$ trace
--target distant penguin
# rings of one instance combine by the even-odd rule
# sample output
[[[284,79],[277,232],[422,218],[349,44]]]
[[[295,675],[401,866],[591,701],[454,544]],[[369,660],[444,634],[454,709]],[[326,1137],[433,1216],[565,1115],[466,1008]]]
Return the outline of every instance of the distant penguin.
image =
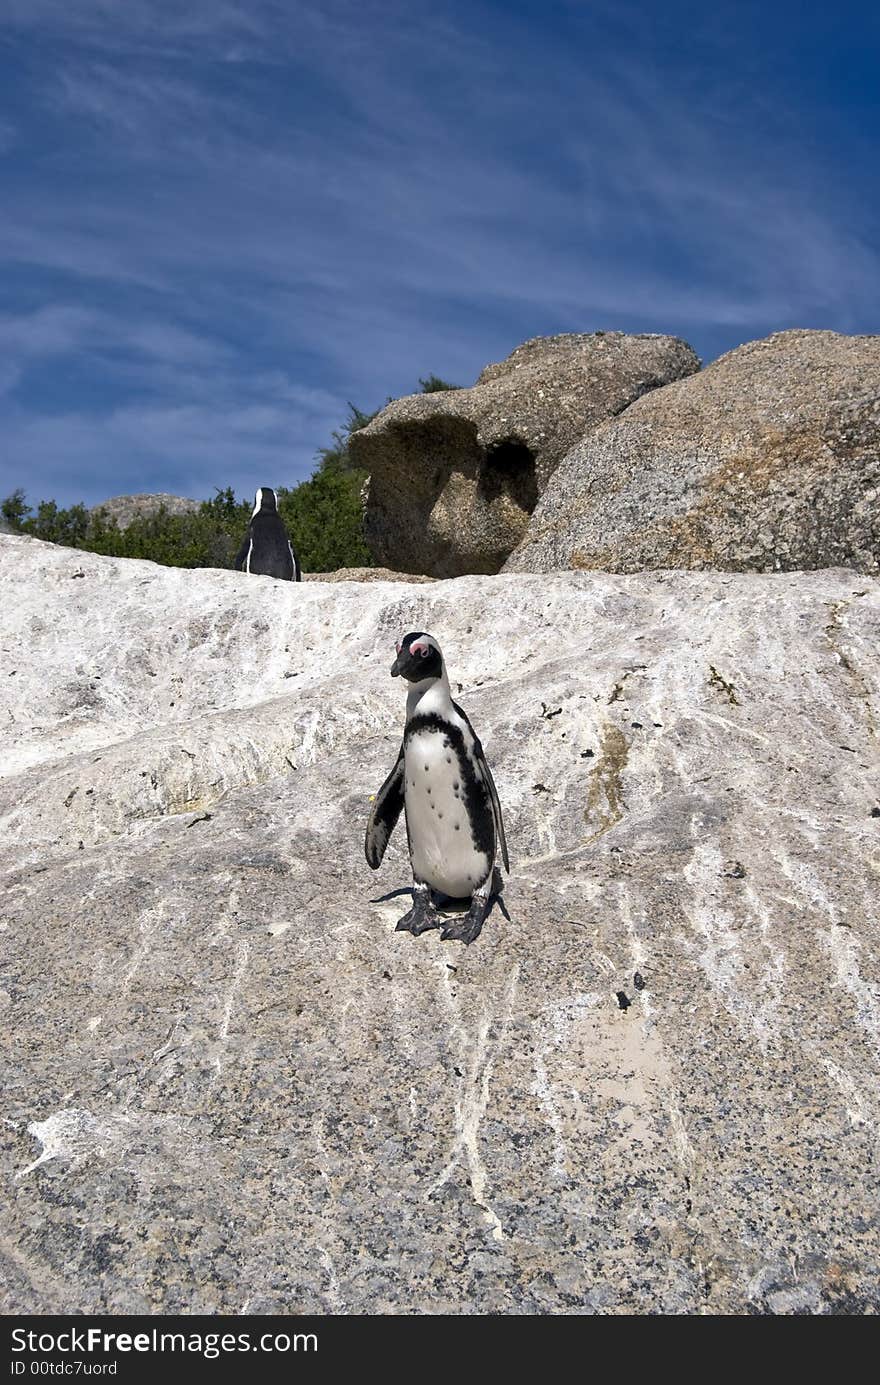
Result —
[[[368,864],[377,870],[401,812],[404,808],[413,878],[413,906],[396,927],[416,934],[442,926],[441,938],[471,943],[480,935],[492,888],[496,854],[499,848],[506,872],[510,868],[498,795],[480,742],[463,710],[453,701],[441,650],[433,637],[423,632],[406,634],[398,645],[391,676],[403,676],[409,684],[403,742],[395,766],[375,797],[366,830],[365,851]],[[431,889],[453,898],[472,897],[469,911],[457,919],[444,922],[433,905]]]
[[[283,522],[278,512],[277,493],[269,487],[261,487],[256,492],[254,508],[245,538],[235,558],[235,569],[253,574],[266,575],[283,580],[302,581],[300,566]]]

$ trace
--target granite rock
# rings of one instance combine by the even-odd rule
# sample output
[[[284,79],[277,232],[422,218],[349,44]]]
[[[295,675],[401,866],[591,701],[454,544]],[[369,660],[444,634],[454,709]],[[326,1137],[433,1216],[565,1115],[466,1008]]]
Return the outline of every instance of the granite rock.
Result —
[[[93,507],[90,512],[93,516],[102,511],[109,519],[114,521],[120,530],[126,530],[135,519],[151,517],[164,509],[169,515],[181,515],[198,511],[201,501],[164,493],[140,493],[113,497]]]
[[[496,572],[524,534],[529,517],[561,458],[593,427],[649,391],[698,370],[699,360],[686,342],[670,336],[596,333],[552,336],[527,341],[502,362],[485,367],[474,387],[416,395],[394,401],[369,425],[351,435],[351,458],[370,473],[365,509],[365,535],[376,560],[392,568],[443,577]]]
[[[574,568],[632,572],[647,568],[791,570],[843,565],[874,574],[880,569],[880,336],[847,336],[831,332],[797,330],[751,342],[723,356],[699,373],[637,401],[618,417],[599,426],[566,456],[537,506],[523,540],[506,565],[511,572]]]
[[[436,580],[423,575],[400,573],[387,568],[362,567],[358,568],[344,568],[326,572],[303,574],[303,581],[330,582],[354,581],[359,582],[406,582],[420,584]]]
[[[3,763],[0,785],[0,1007],[16,1053],[4,1076],[0,1269],[6,1313],[875,1313],[880,1305],[877,1167],[880,1118],[880,687],[880,581],[841,570],[779,575],[699,573],[504,575],[423,584],[287,584],[232,572],[175,570],[0,537]],[[495,774],[506,820],[513,875],[473,947],[393,931],[409,900],[405,835],[399,828],[378,877],[365,866],[361,844],[369,800],[398,752],[404,697],[389,673],[395,635],[422,626],[437,635]]]

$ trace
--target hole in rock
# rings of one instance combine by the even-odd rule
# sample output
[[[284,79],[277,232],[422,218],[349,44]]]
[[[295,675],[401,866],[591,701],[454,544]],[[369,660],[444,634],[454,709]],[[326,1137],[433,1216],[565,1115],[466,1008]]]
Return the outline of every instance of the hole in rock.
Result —
[[[489,501],[504,493],[508,494],[517,506],[529,514],[533,512],[538,500],[538,493],[534,453],[517,437],[510,437],[492,445],[487,451],[481,475],[481,488]]]

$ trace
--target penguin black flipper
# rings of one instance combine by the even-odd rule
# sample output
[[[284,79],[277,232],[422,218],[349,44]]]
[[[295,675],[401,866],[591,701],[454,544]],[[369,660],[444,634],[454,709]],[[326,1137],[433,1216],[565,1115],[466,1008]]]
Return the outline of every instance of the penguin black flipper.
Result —
[[[288,545],[293,565],[293,580],[296,582],[302,582],[302,573],[298,558],[289,540]]]
[[[404,750],[402,745],[393,769],[375,797],[368,820],[365,837],[365,853],[368,864],[375,870],[379,868],[391,835],[404,807]]]
[[[507,847],[500,803],[492,775],[485,757],[482,745],[463,709],[453,701],[452,705],[455,711],[469,727],[473,741],[473,750],[477,765],[489,793],[498,843],[506,873],[510,873]]]

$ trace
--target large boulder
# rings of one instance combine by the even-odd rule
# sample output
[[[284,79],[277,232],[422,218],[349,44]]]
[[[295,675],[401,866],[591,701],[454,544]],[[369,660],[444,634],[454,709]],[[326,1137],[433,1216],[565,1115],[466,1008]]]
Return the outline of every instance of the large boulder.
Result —
[[[351,436],[351,457],[370,473],[365,512],[365,535],[376,560],[392,568],[442,577],[496,572],[524,534],[530,516],[560,460],[584,433],[647,392],[699,370],[699,360],[685,341],[669,336],[599,333],[559,335],[527,341],[500,363],[486,367],[473,388],[410,396],[391,403],[371,424]]]
[[[90,514],[95,515],[101,512],[114,521],[119,529],[124,530],[136,519],[151,517],[163,510],[171,515],[181,515],[198,511],[201,502],[167,493],[141,493],[113,497],[91,508]]]
[[[880,570],[880,336],[846,336],[826,331],[781,332],[733,350],[696,375],[637,401],[620,416],[594,430],[565,457],[535,511],[523,541],[506,565],[510,571],[546,571],[562,567],[630,572],[652,567],[773,571],[845,565],[870,573]]]
[[[0,1265],[6,1313],[853,1313],[878,1312],[877,1130],[880,1123],[880,739],[880,581],[841,571],[800,574],[501,575],[424,584],[287,584],[231,572],[175,570],[0,538],[3,760],[0,794],[0,1008],[15,1046],[3,1093]],[[398,753],[404,692],[388,675],[397,633],[424,625],[442,640],[455,686],[485,745],[504,809],[513,871],[474,946],[395,933],[410,878],[402,823],[377,877],[365,865],[361,842],[370,799]]]

